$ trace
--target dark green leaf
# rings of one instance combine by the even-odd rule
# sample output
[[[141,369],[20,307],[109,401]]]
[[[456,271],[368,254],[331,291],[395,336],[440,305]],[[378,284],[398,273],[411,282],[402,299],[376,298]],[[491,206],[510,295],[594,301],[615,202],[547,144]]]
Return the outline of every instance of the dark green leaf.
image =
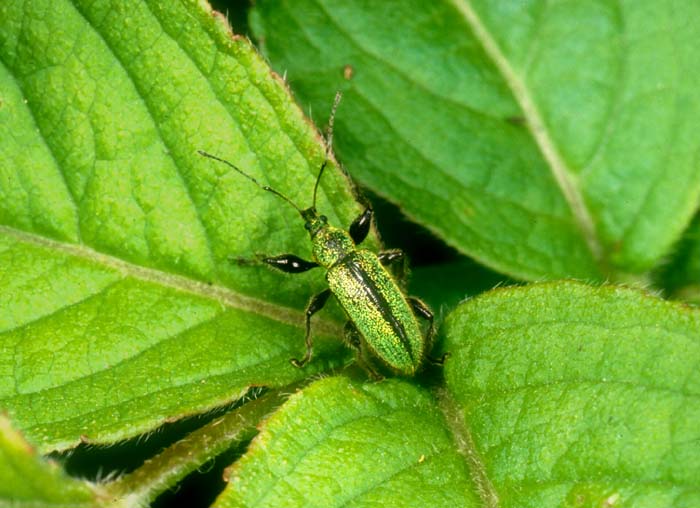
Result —
[[[398,204],[407,214],[468,255],[501,272],[524,279],[573,277],[589,279],[622,278],[651,269],[668,250],[692,217],[700,196],[700,177],[696,156],[700,143],[694,126],[700,113],[700,24],[688,21],[700,18],[700,3],[650,0],[623,3],[593,1],[556,3],[477,0],[380,2],[319,0],[259,0],[253,12],[250,24],[274,67],[286,73],[295,92],[318,112],[338,88],[344,91],[335,137],[338,152],[353,175],[370,188]]]

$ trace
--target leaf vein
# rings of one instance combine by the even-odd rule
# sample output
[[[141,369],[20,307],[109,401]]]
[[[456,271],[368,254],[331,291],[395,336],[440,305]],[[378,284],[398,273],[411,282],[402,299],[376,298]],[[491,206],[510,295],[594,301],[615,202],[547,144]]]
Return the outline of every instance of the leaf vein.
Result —
[[[552,175],[569,206],[584,239],[594,257],[600,264],[603,260],[603,249],[597,234],[592,216],[585,202],[579,180],[560,154],[525,82],[511,65],[468,0],[449,0],[469,25],[476,37],[503,77],[521,108],[526,119],[526,124],[542,155],[549,165]]]

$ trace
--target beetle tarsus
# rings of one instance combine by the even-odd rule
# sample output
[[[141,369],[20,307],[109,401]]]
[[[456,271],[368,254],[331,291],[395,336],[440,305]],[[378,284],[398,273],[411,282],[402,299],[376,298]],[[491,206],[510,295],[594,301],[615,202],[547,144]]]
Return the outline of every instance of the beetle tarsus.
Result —
[[[432,365],[436,366],[441,367],[443,366],[447,358],[449,358],[450,354],[449,352],[445,352],[440,356],[436,358],[429,355],[426,357],[426,361]]]
[[[308,359],[306,355],[302,360],[294,359],[290,359],[290,363],[295,367],[298,368],[303,368],[310,359],[310,355],[308,355]]]

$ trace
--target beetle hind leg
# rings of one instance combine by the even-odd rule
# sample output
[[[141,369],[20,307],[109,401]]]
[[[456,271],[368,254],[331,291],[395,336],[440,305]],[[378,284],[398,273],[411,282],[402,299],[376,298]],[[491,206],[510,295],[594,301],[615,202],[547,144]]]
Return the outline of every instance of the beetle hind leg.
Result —
[[[409,297],[408,299],[416,315],[428,321],[429,323],[429,327],[426,333],[426,352],[429,352],[432,348],[435,336],[434,331],[434,316],[431,310],[419,299],[415,297]],[[427,353],[425,358],[430,365],[440,366],[444,365],[445,360],[449,357],[449,351],[436,358],[431,356]]]
[[[434,316],[431,310],[419,299],[415,297],[409,297],[408,300],[411,305],[416,316],[424,319],[429,322],[429,326],[425,336],[426,344],[426,352],[429,352],[432,348],[434,340]],[[431,365],[442,366],[449,353],[444,353],[441,357],[435,358],[426,353],[426,359]]]
[[[345,323],[344,336],[346,344],[356,352],[356,362],[361,368],[368,372],[370,376],[375,380],[380,380],[384,378],[376,369],[372,363],[371,360],[363,343],[360,333],[352,322],[349,321]]]
[[[424,319],[429,322],[429,326],[428,331],[426,335],[426,338],[432,341],[432,339],[434,328],[434,316],[431,310],[427,306],[427,305],[418,298],[414,297],[408,297],[408,300],[416,316]]]

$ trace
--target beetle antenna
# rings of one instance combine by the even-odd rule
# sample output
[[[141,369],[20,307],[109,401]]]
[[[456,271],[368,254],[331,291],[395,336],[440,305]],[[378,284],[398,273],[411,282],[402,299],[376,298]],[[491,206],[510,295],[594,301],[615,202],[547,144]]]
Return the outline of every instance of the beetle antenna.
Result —
[[[293,207],[302,215],[302,210],[297,205],[284,195],[270,186],[260,184],[255,178],[249,175],[232,163],[226,160],[201,150],[197,150],[198,153],[203,156],[225,164],[227,165],[251,181],[263,190],[271,193],[281,198]]]
[[[315,183],[313,195],[313,208],[315,209],[316,205],[317,191],[323,172],[328,162],[330,153],[332,148],[334,121],[338,105],[342,97],[341,91],[337,91],[335,97],[331,112],[329,119],[326,139],[325,142],[326,145],[325,158],[320,169]]]

